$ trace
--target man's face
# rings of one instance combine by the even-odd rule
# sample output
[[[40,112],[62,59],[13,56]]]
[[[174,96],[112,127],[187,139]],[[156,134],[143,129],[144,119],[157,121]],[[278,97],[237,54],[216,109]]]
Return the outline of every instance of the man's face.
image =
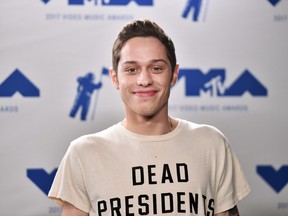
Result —
[[[135,37],[127,41],[122,48],[120,60],[118,65],[118,69],[117,73],[111,69],[110,74],[114,85],[119,91],[125,106],[126,115],[134,117],[138,115],[146,117],[151,117],[162,111],[168,110],[168,100],[171,86],[173,86],[176,82],[178,74],[178,64],[174,71],[172,71],[170,62],[169,62],[164,45],[157,39],[153,37]]]

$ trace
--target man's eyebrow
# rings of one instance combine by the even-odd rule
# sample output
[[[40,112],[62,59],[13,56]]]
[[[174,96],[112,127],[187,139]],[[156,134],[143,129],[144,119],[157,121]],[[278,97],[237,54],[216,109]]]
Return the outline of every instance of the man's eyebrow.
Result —
[[[136,64],[138,62],[136,61],[126,61],[121,64]]]
[[[148,61],[152,63],[163,62],[166,64],[168,64],[168,62],[166,60],[162,59],[151,59],[153,60]],[[123,62],[123,64],[138,64],[138,62],[133,60],[130,60]]]
[[[165,62],[163,63],[168,64],[168,62],[166,60],[162,59],[154,59],[150,62],[154,63],[161,62]]]

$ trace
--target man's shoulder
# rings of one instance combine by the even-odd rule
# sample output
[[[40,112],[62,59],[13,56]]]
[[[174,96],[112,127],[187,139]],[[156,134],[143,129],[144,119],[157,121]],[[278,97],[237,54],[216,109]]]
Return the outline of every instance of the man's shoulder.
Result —
[[[222,133],[221,132],[217,127],[210,124],[204,123],[200,123],[194,122],[189,120],[181,119],[178,118],[178,119],[180,123],[185,125],[188,126],[189,129],[196,130],[205,130],[218,133]]]
[[[204,135],[209,137],[210,136],[214,136],[227,139],[226,138],[225,135],[216,127],[210,124],[202,123],[196,123],[191,121],[180,119],[178,119],[180,123],[180,124],[184,125],[184,128],[190,132],[192,132],[196,134],[199,134]]]
[[[92,145],[95,145],[99,143],[107,142],[109,140],[117,134],[117,125],[113,125],[109,127],[100,131],[94,133],[88,134],[83,135],[75,139],[71,142],[71,146],[75,146],[77,149],[78,145],[80,147]]]

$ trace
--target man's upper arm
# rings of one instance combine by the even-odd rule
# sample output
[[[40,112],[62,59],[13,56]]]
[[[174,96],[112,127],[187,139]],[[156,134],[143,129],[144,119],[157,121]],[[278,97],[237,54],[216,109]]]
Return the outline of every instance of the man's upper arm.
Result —
[[[220,213],[214,215],[216,216],[240,216],[238,210],[237,206],[234,206],[233,208],[227,211]]]
[[[62,208],[62,216],[89,216],[89,214],[79,209],[67,202],[65,202]]]

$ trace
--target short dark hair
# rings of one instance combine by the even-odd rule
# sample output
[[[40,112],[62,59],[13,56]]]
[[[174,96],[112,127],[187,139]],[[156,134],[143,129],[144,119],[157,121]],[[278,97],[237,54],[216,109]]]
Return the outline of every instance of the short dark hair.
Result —
[[[176,57],[174,44],[170,38],[159,25],[152,21],[146,19],[144,20],[136,20],[131,22],[124,26],[122,30],[119,33],[113,45],[112,52],[112,64],[113,68],[117,73],[118,65],[121,56],[120,55],[121,50],[125,43],[130,39],[136,37],[154,37],[158,39],[165,47],[167,54],[167,56],[170,62],[172,70],[174,70],[176,66]]]

